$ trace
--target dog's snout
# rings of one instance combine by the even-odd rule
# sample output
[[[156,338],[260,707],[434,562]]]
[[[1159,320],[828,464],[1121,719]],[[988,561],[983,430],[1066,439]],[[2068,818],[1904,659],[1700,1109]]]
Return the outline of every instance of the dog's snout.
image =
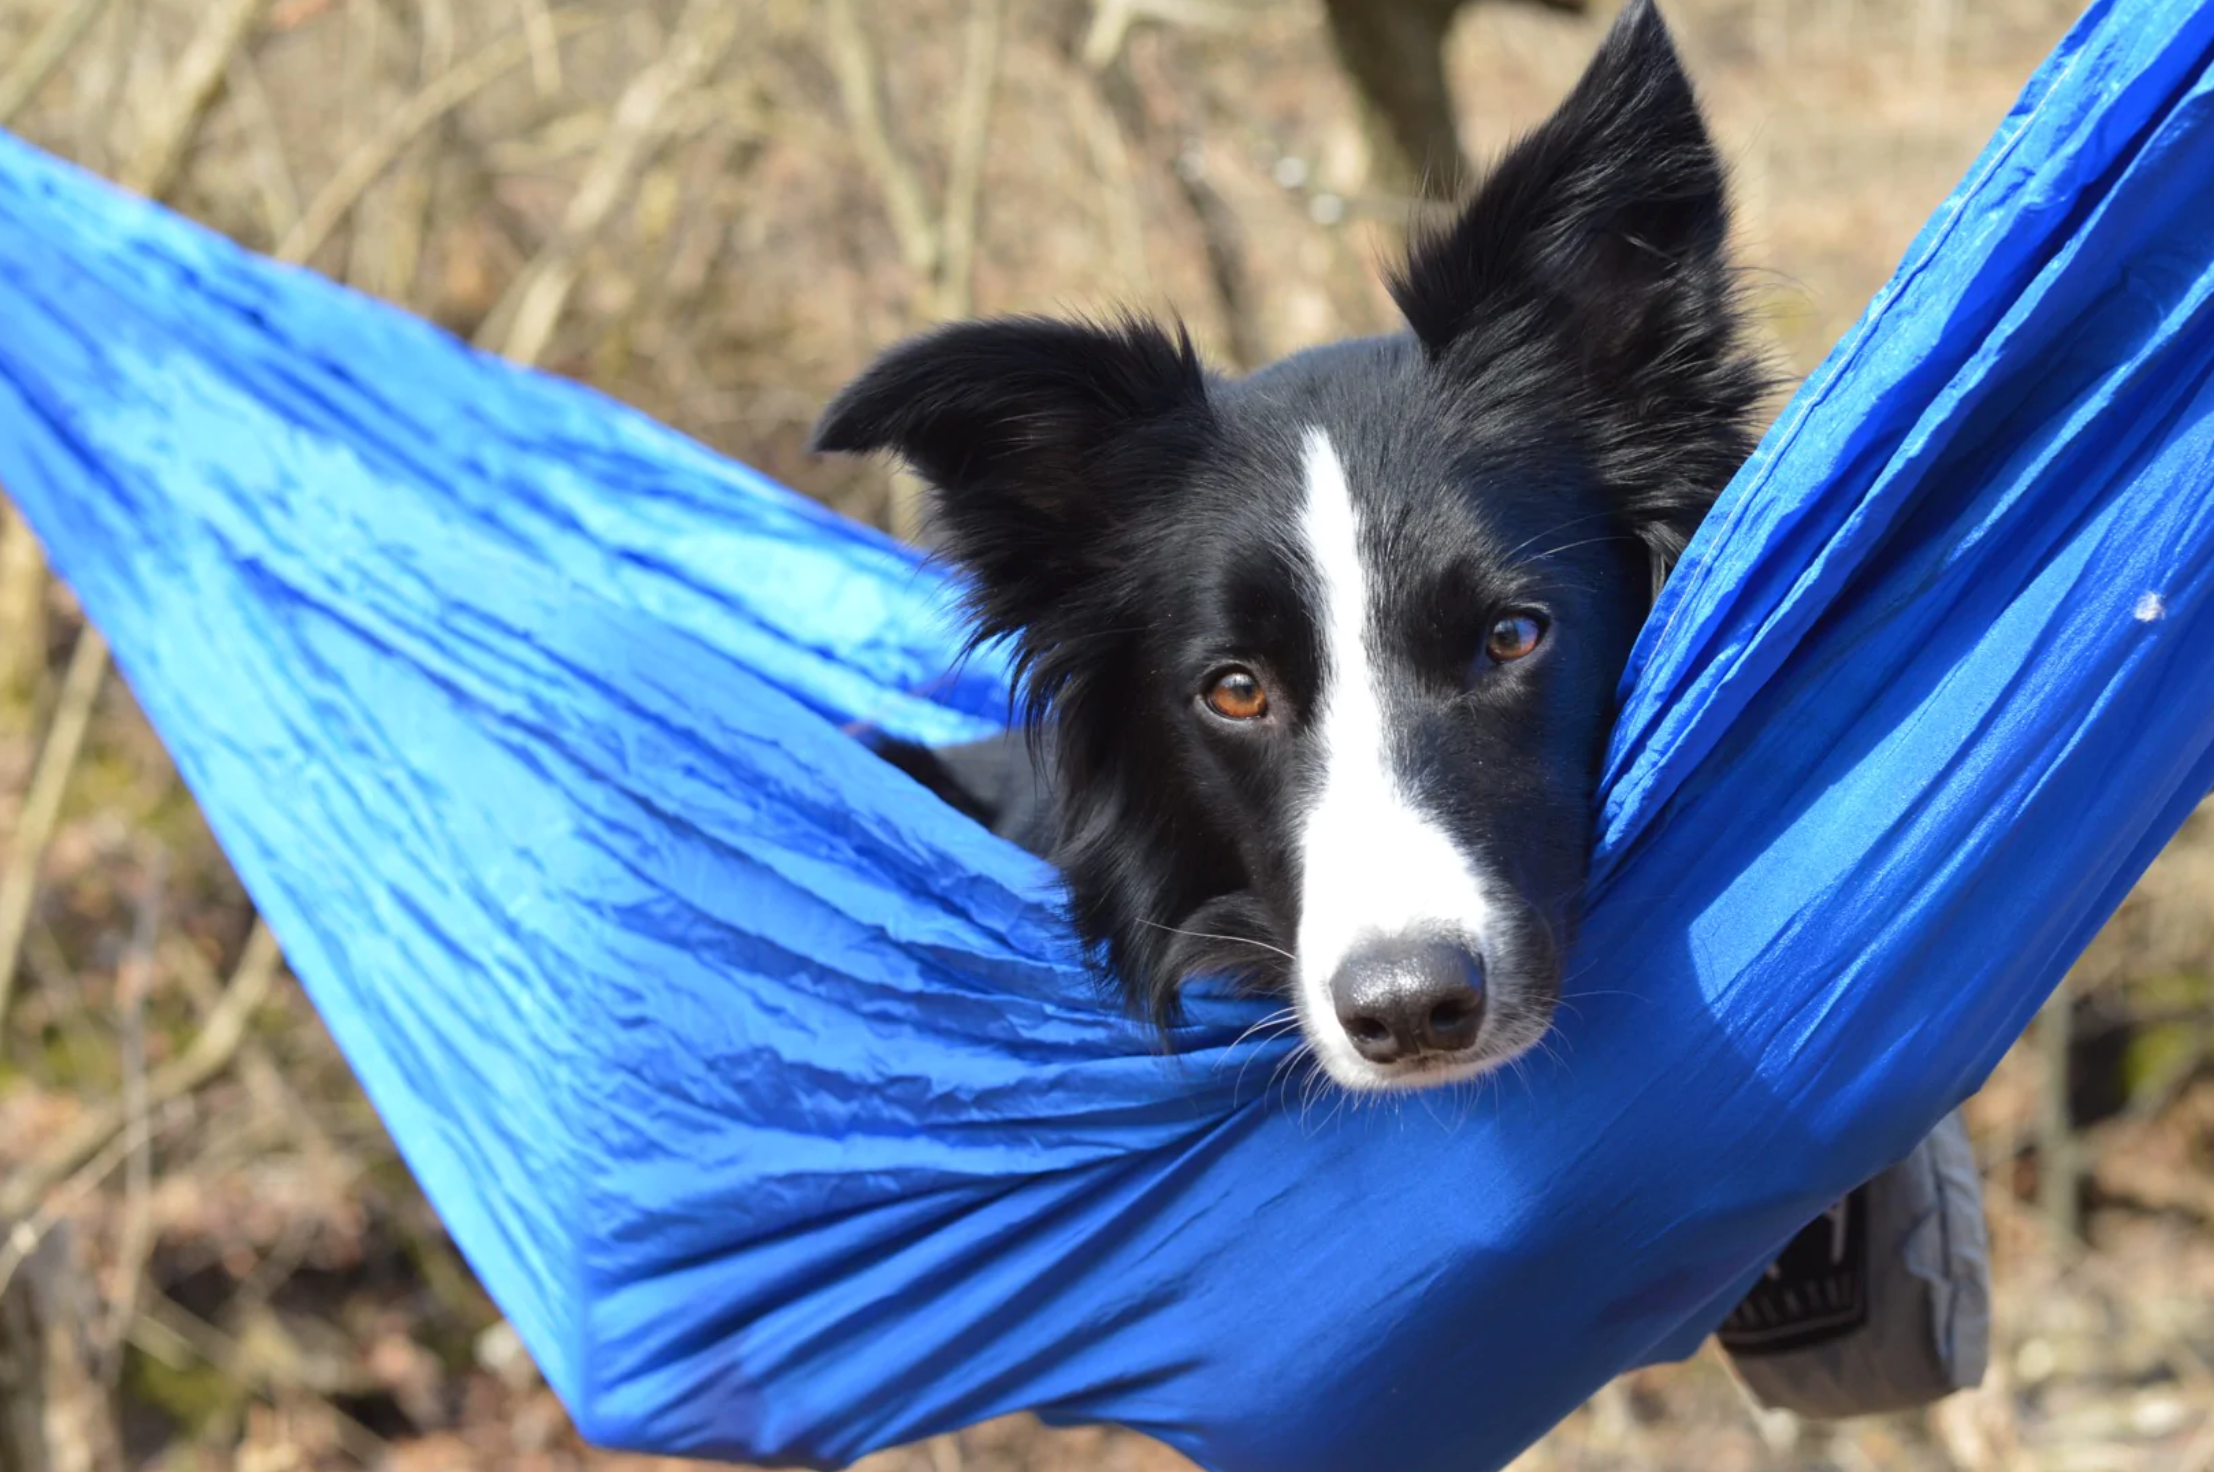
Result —
[[[1465,1051],[1476,1043],[1484,1012],[1483,967],[1479,956],[1447,940],[1386,942],[1357,951],[1341,965],[1331,980],[1331,995],[1338,1020],[1360,1056],[1374,1064],[1400,1063],[1424,1054],[1447,1055]]]

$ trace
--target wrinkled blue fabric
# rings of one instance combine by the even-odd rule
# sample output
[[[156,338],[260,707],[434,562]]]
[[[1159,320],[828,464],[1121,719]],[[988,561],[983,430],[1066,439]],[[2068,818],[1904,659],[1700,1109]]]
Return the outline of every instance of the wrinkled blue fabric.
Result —
[[[822,1464],[1017,1408],[1145,1428],[1215,1469],[1497,1468],[1618,1369],[1692,1349],[1768,1253],[1831,1198],[1902,1154],[1978,1082],[2214,777],[2213,131],[2208,113],[2214,10],[2182,0],[2098,4],[2045,67],[1862,321],[1788,408],[1699,537],[1636,653],[1600,825],[1598,894],[1550,1053],[1468,1095],[1349,1107],[1292,1081],[1285,1039],[1240,1039],[1267,1006],[1207,995],[1169,1055],[1102,1003],[1072,962],[1046,869],[936,804],[841,733],[857,721],[936,741],[982,734],[1005,714],[1002,663],[956,668],[944,587],[912,555],[588,391],[476,356],[421,322],[250,254],[13,142],[0,142],[0,474],[77,590],[432,1201],[589,1436],[630,1448]]]

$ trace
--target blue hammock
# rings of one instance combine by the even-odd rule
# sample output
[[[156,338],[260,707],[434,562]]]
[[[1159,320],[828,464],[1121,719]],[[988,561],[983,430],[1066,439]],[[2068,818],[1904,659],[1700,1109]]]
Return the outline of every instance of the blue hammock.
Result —
[[[1789,408],[1702,533],[1637,652],[1599,834],[1600,887],[1554,1052],[1471,1102],[1309,1110],[1273,1075],[1285,1045],[1238,1040],[1259,1006],[1206,995],[1170,1056],[1095,999],[1053,917],[1048,871],[939,806],[840,732],[858,721],[929,741],[984,734],[1004,711],[1003,666],[986,657],[955,673],[944,589],[905,551],[585,390],[476,356],[421,322],[262,259],[17,144],[0,139],[0,474],[78,591],[429,1196],[589,1437],[632,1448],[822,1465],[1018,1408],[1142,1427],[1215,1469],[1496,1468],[1619,1369],[1692,1350],[1772,1250],[1836,1194],[1898,1157],[1977,1084],[2214,777],[2214,242],[2213,9],[2189,0],[2097,4],[2046,66],[1866,316]]]

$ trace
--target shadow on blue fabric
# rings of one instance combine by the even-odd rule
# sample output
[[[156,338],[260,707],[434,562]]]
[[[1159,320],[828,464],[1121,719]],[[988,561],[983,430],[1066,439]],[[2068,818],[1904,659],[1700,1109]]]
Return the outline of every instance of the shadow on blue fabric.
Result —
[[[1897,1158],[1977,1084],[2214,776],[2214,243],[2213,8],[2181,0],[2096,5],[2044,68],[1856,328],[1797,396],[1701,533],[1634,659],[1599,833],[1600,889],[1550,1058],[1465,1097],[1347,1109],[1286,1083],[1282,1041],[1239,1041],[1257,1007],[1206,996],[1170,1055],[1095,999],[1054,919],[1049,873],[936,804],[840,733],[853,720],[934,741],[982,734],[1004,711],[1003,669],[987,656],[956,672],[944,588],[905,551],[585,390],[478,356],[421,322],[256,256],[4,138],[0,153],[0,474],[90,612],[434,1204],[589,1436],[628,1448],[821,1465],[1017,1408],[1141,1427],[1214,1469],[1497,1468],[1621,1368],[1691,1351],[1773,1248],[1834,1195]]]

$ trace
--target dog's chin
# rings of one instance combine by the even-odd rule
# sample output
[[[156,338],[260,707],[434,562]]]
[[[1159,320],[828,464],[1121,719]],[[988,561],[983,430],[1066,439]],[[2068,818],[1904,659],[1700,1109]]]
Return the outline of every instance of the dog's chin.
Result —
[[[1399,1062],[1381,1065],[1360,1056],[1334,1016],[1313,1016],[1303,1001],[1297,1008],[1302,1032],[1318,1067],[1333,1083],[1350,1093],[1379,1094],[1427,1091],[1472,1081],[1507,1068],[1540,1045],[1550,1028],[1555,1007],[1551,1001],[1521,1000],[1498,1008],[1469,1049],[1449,1054],[1427,1054]],[[1532,988],[1551,995],[1553,988]]]

